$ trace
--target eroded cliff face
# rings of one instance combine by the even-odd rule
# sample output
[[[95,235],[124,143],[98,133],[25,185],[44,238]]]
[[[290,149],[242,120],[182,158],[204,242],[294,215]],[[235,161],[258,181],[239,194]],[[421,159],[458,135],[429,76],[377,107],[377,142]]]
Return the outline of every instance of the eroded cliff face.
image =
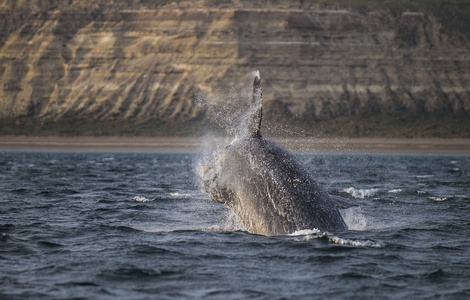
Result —
[[[168,4],[148,1],[85,1],[0,1],[0,118],[33,117],[60,119],[71,117],[83,117],[104,120],[189,120],[205,118],[205,109],[195,102],[195,95],[225,89],[254,69],[260,69],[263,77],[265,109],[268,116],[282,115],[287,118],[308,119],[327,119],[339,116],[387,115],[435,113],[453,115],[470,115],[470,44],[468,32],[450,30],[436,17],[429,12],[390,11],[386,10],[364,11],[296,2],[275,2],[263,7],[236,1],[217,5],[202,1],[176,1]]]

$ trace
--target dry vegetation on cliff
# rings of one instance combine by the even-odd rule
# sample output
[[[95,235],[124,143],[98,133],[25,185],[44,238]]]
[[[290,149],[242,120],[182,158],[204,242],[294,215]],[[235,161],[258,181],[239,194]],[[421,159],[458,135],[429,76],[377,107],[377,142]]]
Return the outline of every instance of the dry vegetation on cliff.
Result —
[[[260,69],[263,77],[266,125],[272,135],[290,135],[294,132],[305,135],[423,137],[470,137],[470,7],[465,0],[401,0],[377,1],[367,0],[267,1],[263,2],[239,0],[217,1],[83,1],[0,0],[0,134],[59,135],[200,135],[209,127],[215,131],[221,130],[213,124],[196,97],[235,89],[241,78],[254,69]]]

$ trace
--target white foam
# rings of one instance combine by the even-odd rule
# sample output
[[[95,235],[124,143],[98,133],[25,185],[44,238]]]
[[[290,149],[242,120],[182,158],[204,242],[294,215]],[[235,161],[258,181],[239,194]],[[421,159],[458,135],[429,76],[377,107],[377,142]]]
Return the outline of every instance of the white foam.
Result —
[[[139,196],[135,196],[134,198],[133,196],[133,200],[139,202],[147,202],[151,201],[147,198]]]
[[[388,193],[400,193],[404,190],[400,189],[392,189],[394,190],[389,190]]]
[[[303,230],[294,231],[296,232],[289,234],[291,236],[302,236],[309,235],[320,234],[321,232],[320,230],[316,229],[305,229]]]
[[[355,240],[342,238],[325,232],[322,232],[316,229],[310,230],[302,230],[294,232],[291,236],[300,236],[305,233],[303,237],[294,239],[299,242],[306,241],[321,238],[327,238],[329,242],[341,245],[347,245],[357,247],[383,248],[383,244],[382,243],[366,240]]]
[[[430,196],[432,197],[428,197],[428,199],[433,201],[440,202],[448,200],[448,198],[446,197],[438,197]]]
[[[174,193],[169,193],[170,196],[175,197],[187,197],[191,196],[191,194],[185,193],[180,193],[176,192]]]
[[[350,187],[342,190],[345,192],[351,195],[352,197],[357,198],[363,199],[366,197],[370,197],[374,195],[378,192],[378,189],[372,188],[374,189],[357,189],[353,187]]]
[[[348,245],[358,247],[380,248],[384,247],[381,243],[370,241],[369,240],[361,241],[346,239],[341,238],[336,236],[329,236],[329,241],[334,243],[337,244],[344,245]]]

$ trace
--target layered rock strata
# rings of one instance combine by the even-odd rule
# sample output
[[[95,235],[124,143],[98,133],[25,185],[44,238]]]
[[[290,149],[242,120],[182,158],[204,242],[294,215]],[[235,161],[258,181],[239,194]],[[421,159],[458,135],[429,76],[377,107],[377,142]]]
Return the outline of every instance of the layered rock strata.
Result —
[[[228,90],[253,69],[261,69],[263,79],[265,110],[268,116],[281,115],[287,118],[314,120],[329,119],[341,116],[361,116],[418,114],[470,115],[470,61],[469,34],[463,31],[451,31],[434,15],[425,11],[395,11],[385,10],[363,11],[335,6],[293,4],[258,7],[234,1],[225,6],[185,1],[147,4],[143,1],[132,3],[121,1],[72,1],[0,1],[0,118],[34,117],[60,119],[73,117],[103,120],[134,120],[141,122],[156,120],[186,120],[203,119],[206,115],[205,107],[198,104],[195,96]]]

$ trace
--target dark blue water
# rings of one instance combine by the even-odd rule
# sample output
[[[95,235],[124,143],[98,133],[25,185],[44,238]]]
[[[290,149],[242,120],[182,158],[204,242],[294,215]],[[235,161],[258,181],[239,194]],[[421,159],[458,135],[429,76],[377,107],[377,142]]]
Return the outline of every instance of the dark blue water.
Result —
[[[248,234],[226,210],[222,204],[212,202],[200,189],[198,174],[200,167],[198,154],[68,153],[0,152],[0,299],[179,299],[183,298],[232,299],[329,298],[356,299],[426,299],[430,298],[463,299],[470,297],[470,156],[419,156],[303,155],[299,157],[329,192],[353,199],[360,206],[342,212],[351,230],[341,233],[322,233],[312,230],[281,237],[267,237]]]

